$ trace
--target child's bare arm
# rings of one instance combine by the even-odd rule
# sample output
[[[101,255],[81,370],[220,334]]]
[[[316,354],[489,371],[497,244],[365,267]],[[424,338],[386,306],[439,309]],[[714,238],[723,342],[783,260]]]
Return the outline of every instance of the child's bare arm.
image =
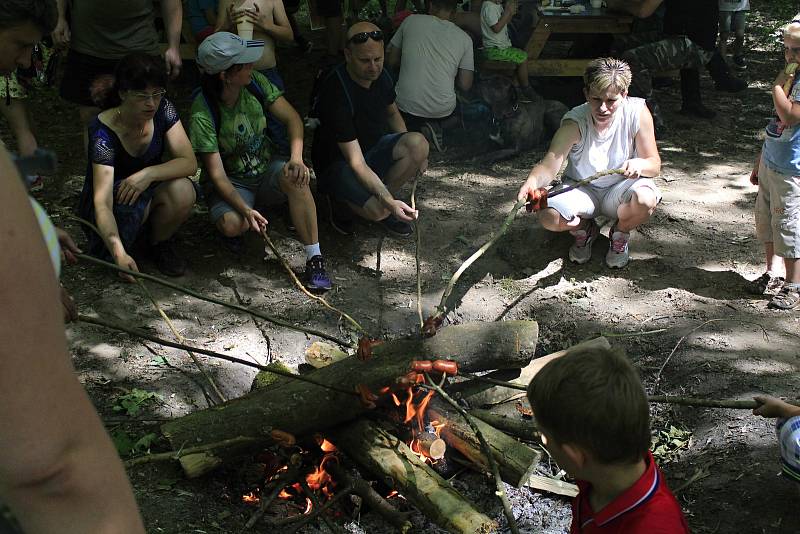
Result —
[[[253,24],[259,27],[273,39],[283,41],[292,41],[294,36],[282,1],[276,0],[261,0],[256,2],[252,8],[245,9],[243,13]]]
[[[790,98],[791,88],[791,83],[794,79],[795,73],[790,64],[786,69],[782,70],[778,75],[773,83],[772,90],[772,96],[777,115],[782,122],[790,127],[797,125],[800,121],[800,103],[794,101]],[[793,64],[795,69],[797,64]]]
[[[755,396],[754,400],[759,403],[759,406],[753,410],[753,414],[771,418],[787,418],[796,416],[800,416],[800,406],[796,406],[788,403],[782,400],[768,395],[762,396]]]
[[[517,10],[517,0],[508,0],[502,15],[500,18],[491,28],[494,33],[498,33],[502,31],[505,26],[510,22]]]
[[[756,156],[753,168],[751,172],[750,179],[751,184],[755,185],[759,185],[758,175],[761,159],[761,152],[760,150],[757,156]]]
[[[233,25],[230,16],[230,10],[234,0],[221,0],[218,7],[216,24],[215,27],[215,31],[228,31],[232,29]]]

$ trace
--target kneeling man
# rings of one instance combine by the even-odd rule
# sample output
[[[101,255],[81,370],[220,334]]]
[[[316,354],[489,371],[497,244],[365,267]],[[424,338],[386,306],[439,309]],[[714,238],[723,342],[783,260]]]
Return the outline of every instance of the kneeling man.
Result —
[[[587,102],[570,110],[564,117],[543,160],[534,167],[519,191],[518,198],[530,200],[529,210],[537,211],[542,226],[551,231],[570,231],[576,240],[568,253],[570,260],[581,265],[591,259],[591,247],[600,233],[594,218],[602,214],[614,220],[610,233],[610,246],[606,256],[607,266],[620,269],[629,263],[628,243],[631,231],[649,219],[661,198],[661,192],[650,178],[659,175],[661,163],[656,144],[652,117],[643,99],[626,96],[632,78],[630,68],[624,61],[612,58],[598,58],[589,64],[584,74],[584,92]],[[623,173],[600,177],[589,184],[575,189],[548,200],[548,190],[543,189],[554,180],[566,157],[568,162],[561,189],[607,169],[622,169]]]

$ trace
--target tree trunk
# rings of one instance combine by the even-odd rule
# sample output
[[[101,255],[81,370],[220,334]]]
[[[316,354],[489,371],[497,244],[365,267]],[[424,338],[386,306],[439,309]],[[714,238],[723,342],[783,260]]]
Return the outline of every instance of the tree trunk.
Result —
[[[519,367],[527,364],[535,349],[539,327],[535,321],[508,321],[493,323],[479,323],[443,328],[434,338],[392,340],[372,348],[372,357],[365,361],[352,357],[333,363],[306,375],[317,382],[355,393],[356,385],[364,385],[376,393],[407,373],[413,360],[430,359],[454,359],[464,371]],[[175,451],[186,446],[196,446],[241,436],[269,440],[270,431],[277,429],[300,435],[324,430],[355,418],[367,410],[358,397],[304,382],[285,379],[226,403],[193,413],[164,424],[161,428]]]
[[[528,481],[541,457],[541,453],[507,435],[479,419],[475,418],[475,422],[492,451],[493,457],[498,465],[501,477],[505,482],[518,488]],[[469,460],[484,470],[488,470],[488,461],[481,448],[478,438],[464,418],[445,402],[434,397],[428,407],[427,416],[430,421],[438,420],[439,423],[446,423],[441,432],[441,436],[449,447],[457,450]]]
[[[498,526],[490,518],[478,511],[438,474],[426,464],[401,441],[373,423],[362,419],[328,433],[329,439],[352,460],[401,494],[430,519],[450,532],[458,534],[480,534],[494,532]]]

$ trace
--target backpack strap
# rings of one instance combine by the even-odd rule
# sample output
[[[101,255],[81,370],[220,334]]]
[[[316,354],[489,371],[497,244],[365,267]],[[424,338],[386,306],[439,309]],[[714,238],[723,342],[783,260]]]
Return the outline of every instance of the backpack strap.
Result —
[[[341,84],[344,93],[347,99],[349,107],[351,112],[351,116],[355,117],[355,108],[351,98],[350,93],[348,89],[346,81],[342,72],[343,65],[341,65],[334,69],[337,76]]]
[[[199,87],[192,92],[192,98],[196,98],[199,95],[201,95],[209,111],[214,129],[218,138],[220,131],[221,111],[218,102],[208,97],[202,89]]]
[[[250,83],[245,88],[256,98],[263,108],[265,108],[266,101],[266,97],[264,92],[260,85],[256,83],[255,79],[251,79]],[[265,113],[266,115],[266,109],[264,109]]]

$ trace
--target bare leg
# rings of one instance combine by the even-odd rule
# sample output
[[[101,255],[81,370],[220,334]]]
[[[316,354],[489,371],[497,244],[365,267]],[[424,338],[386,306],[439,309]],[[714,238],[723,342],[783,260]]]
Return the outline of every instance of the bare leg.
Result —
[[[740,34],[736,34],[734,39],[733,54],[734,57],[739,57],[743,56],[744,48],[744,33]]]
[[[0,99],[0,111],[7,121],[17,143],[17,148],[19,155],[24,157],[32,155],[36,150],[38,146],[36,139],[32,131],[29,116],[22,100],[13,97],[7,107],[5,99]]]
[[[282,191],[287,195],[291,219],[296,228],[298,236],[304,245],[311,245],[319,242],[318,234],[317,215],[315,203],[308,185],[298,187],[282,175],[279,182]]]
[[[549,231],[558,232],[577,230],[584,228],[587,221],[576,216],[571,220],[564,219],[556,209],[548,208],[538,212],[537,216],[539,221],[542,226]]]
[[[720,32],[719,36],[719,40],[718,47],[720,55],[724,58],[726,57],[729,38],[730,38],[730,32]]]
[[[786,273],[786,279],[787,283],[800,284],[800,266],[797,265],[798,259],[796,258],[783,258],[783,262],[785,267]]]
[[[784,266],[783,258],[782,258],[774,254],[774,242],[764,243],[766,262],[766,271],[772,272],[774,274],[780,276],[787,273],[780,273],[780,268]]]
[[[617,211],[618,221],[615,227],[617,231],[628,233],[644,222],[648,220],[654,211],[657,203],[656,193],[647,187],[642,187],[634,191],[630,201],[619,206]]]
[[[154,195],[151,205],[149,219],[151,223],[150,243],[155,244],[166,240],[171,237],[188,218],[195,202],[195,190],[188,178],[181,178],[166,182],[159,186]]]
[[[224,237],[232,238],[242,235],[250,228],[248,222],[237,211],[229,211],[217,219],[215,224],[217,228]]]
[[[516,70],[517,78],[520,87],[529,87],[529,81],[527,60],[518,65]]]

